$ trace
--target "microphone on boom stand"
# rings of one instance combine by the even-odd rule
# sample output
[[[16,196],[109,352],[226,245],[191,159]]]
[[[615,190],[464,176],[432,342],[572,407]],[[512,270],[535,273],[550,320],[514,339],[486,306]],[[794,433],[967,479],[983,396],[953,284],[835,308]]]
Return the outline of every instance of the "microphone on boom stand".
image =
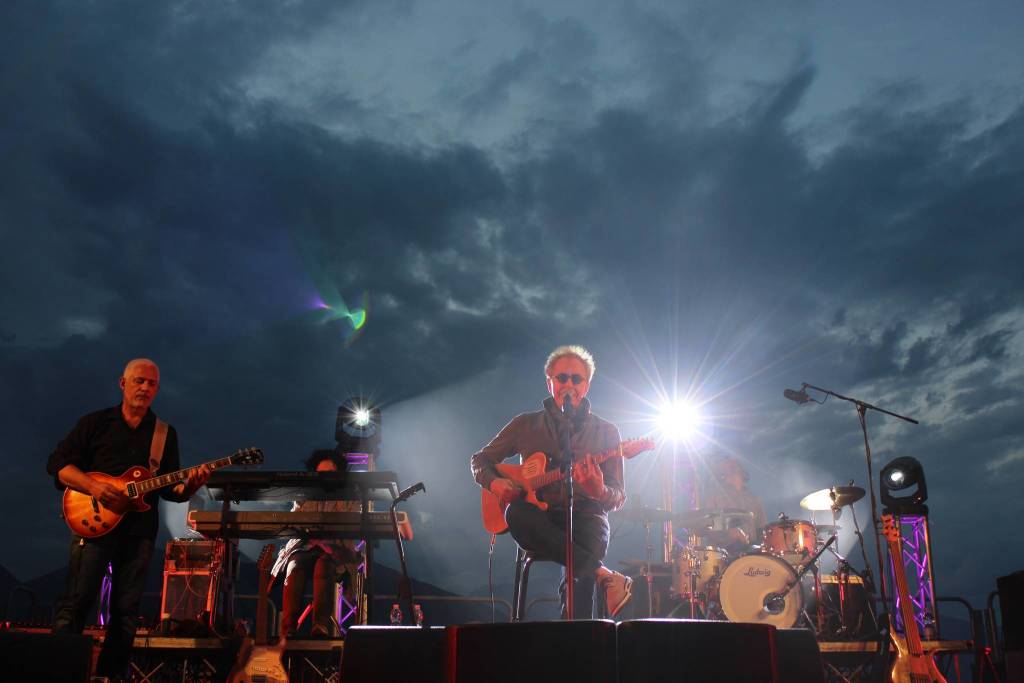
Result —
[[[783,393],[784,397],[801,405],[814,400],[806,393],[806,384],[798,391],[790,389],[785,389]]]

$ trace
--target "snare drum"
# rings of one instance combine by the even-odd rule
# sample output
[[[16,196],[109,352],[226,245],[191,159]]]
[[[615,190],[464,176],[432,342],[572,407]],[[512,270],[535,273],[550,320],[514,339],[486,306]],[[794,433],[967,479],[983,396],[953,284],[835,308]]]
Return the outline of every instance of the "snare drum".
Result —
[[[804,604],[802,585],[798,582],[775,607],[769,609],[766,602],[770,595],[782,593],[788,583],[795,578],[796,573],[789,563],[775,556],[766,554],[753,554],[740,557],[732,561],[722,574],[719,590],[719,602],[727,618],[732,622],[763,623],[770,624],[780,628],[794,627],[800,617]]]
[[[807,558],[815,552],[817,545],[817,532],[814,524],[809,521],[784,518],[765,526],[763,546],[766,551],[783,558],[792,565],[797,566],[802,565]]]
[[[676,557],[673,567],[673,591],[679,595],[690,595],[690,581],[691,571],[696,577],[696,594],[712,595],[715,591],[718,581],[729,562],[729,554],[723,549],[709,546],[707,547],[687,547]]]

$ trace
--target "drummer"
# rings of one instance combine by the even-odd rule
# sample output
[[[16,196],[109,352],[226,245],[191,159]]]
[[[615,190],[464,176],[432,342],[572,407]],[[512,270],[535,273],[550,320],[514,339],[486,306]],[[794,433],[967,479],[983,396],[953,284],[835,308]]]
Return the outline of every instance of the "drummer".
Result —
[[[736,509],[753,513],[753,517],[742,517],[730,519],[728,530],[709,530],[704,532],[705,544],[723,547],[731,553],[740,553],[746,551],[752,545],[761,542],[761,531],[768,524],[761,499],[751,492],[747,485],[749,476],[737,457],[725,455],[718,458],[713,462],[711,468],[713,477],[707,482],[701,507],[705,509]]]

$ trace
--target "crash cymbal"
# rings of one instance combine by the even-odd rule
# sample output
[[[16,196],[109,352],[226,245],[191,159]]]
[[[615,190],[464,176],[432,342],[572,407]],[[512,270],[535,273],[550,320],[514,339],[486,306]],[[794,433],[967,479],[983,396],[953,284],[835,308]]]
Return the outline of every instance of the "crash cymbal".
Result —
[[[836,509],[849,505],[861,499],[865,494],[865,489],[855,486],[837,486],[813,492],[804,497],[800,502],[800,507],[813,511],[822,511]]]
[[[618,517],[627,521],[643,523],[650,523],[671,521],[675,518],[673,512],[654,507],[638,506],[623,509],[616,513]]]

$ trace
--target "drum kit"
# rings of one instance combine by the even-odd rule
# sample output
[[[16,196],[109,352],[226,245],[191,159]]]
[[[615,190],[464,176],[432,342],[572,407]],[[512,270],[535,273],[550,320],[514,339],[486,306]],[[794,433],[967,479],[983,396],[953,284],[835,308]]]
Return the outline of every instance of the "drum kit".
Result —
[[[629,562],[647,579],[647,616],[655,616],[652,561],[651,524],[670,521],[690,532],[686,543],[678,544],[671,563],[670,608],[664,616],[716,619],[738,622],[765,623],[782,628],[808,626],[823,639],[857,639],[875,631],[868,588],[864,578],[832,546],[837,540],[840,527],[836,524],[844,509],[865,496],[863,487],[835,486],[810,493],[799,502],[801,507],[810,512],[811,519],[791,519],[783,515],[763,528],[761,545],[740,545],[733,543],[727,549],[710,541],[725,538],[728,531],[752,522],[753,512],[735,509],[701,509],[674,513],[656,508],[632,508],[619,513],[624,519],[644,524],[647,536],[646,562]],[[819,559],[827,551],[837,559],[836,572],[819,572]],[[831,523],[815,523],[815,513],[831,512]]]

